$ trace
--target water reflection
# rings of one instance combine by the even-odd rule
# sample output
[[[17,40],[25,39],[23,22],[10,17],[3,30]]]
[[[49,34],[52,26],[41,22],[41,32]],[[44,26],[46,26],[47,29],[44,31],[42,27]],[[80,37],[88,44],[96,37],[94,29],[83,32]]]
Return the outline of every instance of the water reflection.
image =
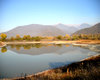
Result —
[[[37,44],[9,44],[9,45],[7,45],[7,47],[3,47],[1,48],[1,51],[3,53],[7,52],[7,49],[13,50],[16,49],[18,51],[22,50],[22,47],[24,50],[30,50],[31,48],[42,48],[42,47],[50,47],[50,46],[53,46],[53,47],[62,47],[62,44],[40,44],[40,43],[37,43]],[[8,48],[7,47],[8,47]],[[10,47],[10,48],[9,48]]]
[[[23,44],[21,45],[7,45],[7,47],[4,47],[0,49],[1,51],[2,52],[6,54],[0,54],[0,78],[8,78],[24,76],[24,75],[20,73],[23,73],[32,74],[46,70],[52,68],[56,68],[60,66],[63,66],[69,64],[73,62],[76,62],[81,60],[89,56],[87,55],[89,54],[93,55],[98,54],[98,53],[91,51],[90,50],[78,47],[75,47],[71,45],[65,44],[67,45],[56,44],[58,45],[54,44]]]
[[[51,69],[63,66],[67,64],[68,64],[72,63],[67,61],[65,62],[50,62],[49,65],[50,70]]]
[[[18,54],[23,54],[32,55],[36,55],[49,54],[50,53],[51,55],[51,53],[55,54],[59,54],[60,55],[66,53],[72,53],[76,51],[80,51],[85,54],[86,53],[88,53],[86,52],[90,50],[86,49],[88,50],[77,47],[73,47],[72,45],[66,44],[65,45],[59,44],[43,44],[37,43],[39,44],[15,44],[17,45],[13,44],[8,45],[5,47],[1,48],[1,53],[3,53],[7,52],[7,50],[13,51],[14,52]]]
[[[20,50],[21,46],[22,47],[25,49],[31,49],[33,47],[38,48],[51,46],[55,46],[62,47],[62,44],[42,44],[39,43],[35,44],[19,44],[15,45],[17,44],[11,44],[7,46],[10,46],[12,48],[16,48],[16,50]],[[69,46],[68,44],[67,47]]]
[[[7,52],[7,48],[6,47],[2,47],[1,50],[2,54],[3,53]]]

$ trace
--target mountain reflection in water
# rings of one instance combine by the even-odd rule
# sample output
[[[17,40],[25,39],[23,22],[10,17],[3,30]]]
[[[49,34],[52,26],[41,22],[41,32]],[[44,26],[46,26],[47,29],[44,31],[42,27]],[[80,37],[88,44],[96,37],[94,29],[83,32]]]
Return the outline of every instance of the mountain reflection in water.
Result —
[[[36,55],[42,54],[55,52],[63,47],[63,45],[61,44],[19,44],[17,45],[13,44],[9,44],[11,45],[7,45],[7,47],[5,47],[1,48],[1,52],[4,53],[8,51],[6,50],[10,50],[17,53],[22,54]],[[65,47],[69,47],[69,46],[67,43]]]
[[[7,45],[6,47],[0,48],[0,70],[1,68],[0,73],[0,78],[5,78],[20,77],[21,75],[21,73],[33,74],[39,72],[49,69],[58,67],[62,66],[75,62],[79,61],[89,56],[87,55],[90,54],[92,55],[99,54],[88,49],[86,49],[79,47],[76,46],[75,48],[74,46],[67,44],[64,45],[60,44],[23,44],[21,45]]]

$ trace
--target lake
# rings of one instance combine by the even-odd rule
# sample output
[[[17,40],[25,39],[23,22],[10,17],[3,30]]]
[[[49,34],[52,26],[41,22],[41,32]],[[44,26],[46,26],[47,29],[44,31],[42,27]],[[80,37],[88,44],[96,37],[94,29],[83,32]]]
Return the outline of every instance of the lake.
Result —
[[[49,69],[55,68],[69,64],[75,62],[77,62],[83,59],[93,55],[98,54],[97,52],[94,52],[88,49],[83,48],[74,46],[67,44],[63,45],[59,44],[26,44],[28,45],[22,44],[24,45],[7,45],[7,47],[0,48],[0,78],[10,78],[23,76],[31,74],[35,74],[35,73],[43,71]]]

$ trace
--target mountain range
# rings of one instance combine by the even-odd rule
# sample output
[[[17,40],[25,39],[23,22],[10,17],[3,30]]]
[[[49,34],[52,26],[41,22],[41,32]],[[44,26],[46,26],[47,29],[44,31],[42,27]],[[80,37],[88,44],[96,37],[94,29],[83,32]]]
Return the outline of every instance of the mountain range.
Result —
[[[61,30],[51,25],[47,25],[33,24],[29,24],[31,25],[20,26],[13,29],[4,33],[7,34],[8,38],[12,36],[16,36],[16,34],[19,34],[21,37],[25,35],[36,36],[54,36],[61,35],[65,35],[65,33]]]
[[[79,33],[81,33],[81,29],[82,30],[84,34],[84,28],[88,29],[91,28],[91,25],[90,25],[86,23],[85,23],[78,25],[71,25],[63,24],[59,23],[61,24],[51,25],[47,25],[33,24],[21,26],[19,26],[13,29],[3,33],[7,34],[7,36],[8,38],[12,36],[14,36],[15,37],[18,33],[21,37],[25,35],[36,36],[56,36],[60,35],[65,36],[67,34],[72,35],[70,34],[76,33],[74,34]],[[89,32],[88,30],[87,32]]]
[[[86,28],[79,30],[72,34],[100,34],[100,23],[96,24],[95,25],[88,28]]]

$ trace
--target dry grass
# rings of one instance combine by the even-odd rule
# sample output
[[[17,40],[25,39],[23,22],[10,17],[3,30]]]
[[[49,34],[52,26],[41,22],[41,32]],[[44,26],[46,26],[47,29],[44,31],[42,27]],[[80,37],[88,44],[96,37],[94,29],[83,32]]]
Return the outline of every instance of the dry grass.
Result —
[[[100,44],[100,40],[77,40],[76,43],[83,44]]]
[[[74,43],[81,44],[100,44],[100,40],[78,40],[68,41],[62,40],[64,41],[60,40],[58,41],[14,41],[10,42],[12,41],[8,42],[10,41],[4,43],[7,44],[29,44],[40,43],[45,44],[49,43],[58,44],[68,44],[66,43],[70,44]]]

